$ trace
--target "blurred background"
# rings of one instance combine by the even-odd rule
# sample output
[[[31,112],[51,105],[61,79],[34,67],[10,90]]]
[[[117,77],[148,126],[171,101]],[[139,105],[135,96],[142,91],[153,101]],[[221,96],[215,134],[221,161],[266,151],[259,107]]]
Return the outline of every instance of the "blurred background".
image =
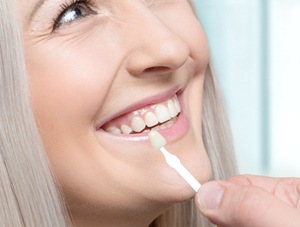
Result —
[[[196,7],[201,21],[210,43],[213,64],[222,89],[231,125],[240,173],[266,174],[272,176],[300,176],[300,0],[195,0]]]

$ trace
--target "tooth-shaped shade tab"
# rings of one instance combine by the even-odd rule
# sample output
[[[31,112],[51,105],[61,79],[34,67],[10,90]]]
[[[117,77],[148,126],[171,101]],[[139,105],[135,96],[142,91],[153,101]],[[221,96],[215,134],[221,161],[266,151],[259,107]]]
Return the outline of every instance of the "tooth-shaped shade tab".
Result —
[[[155,131],[151,131],[148,135],[151,143],[153,147],[160,150],[164,156],[167,164],[172,168],[176,170],[181,177],[197,192],[201,186],[201,185],[193,176],[181,163],[179,158],[175,155],[166,150],[164,146],[166,145],[166,141],[162,135],[159,132]]]
[[[159,149],[165,146],[167,143],[165,139],[159,132],[155,131],[152,131],[148,134],[149,138],[149,139],[153,148],[158,149]]]

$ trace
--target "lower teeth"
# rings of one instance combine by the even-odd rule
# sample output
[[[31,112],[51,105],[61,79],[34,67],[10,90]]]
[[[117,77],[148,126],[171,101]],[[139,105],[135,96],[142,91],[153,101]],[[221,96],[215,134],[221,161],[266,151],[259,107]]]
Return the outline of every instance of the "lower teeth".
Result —
[[[177,118],[178,117],[175,117],[166,122],[161,125],[156,126],[156,127],[150,129],[156,131],[166,129],[172,127]]]

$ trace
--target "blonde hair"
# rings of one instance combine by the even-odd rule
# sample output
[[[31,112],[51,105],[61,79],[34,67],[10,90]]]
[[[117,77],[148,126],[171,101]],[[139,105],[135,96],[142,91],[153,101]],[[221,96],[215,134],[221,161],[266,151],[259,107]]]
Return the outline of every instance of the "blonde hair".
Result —
[[[1,105],[0,130],[0,226],[47,226],[51,227],[56,226],[62,227],[71,225],[63,200],[56,186],[48,164],[47,159],[35,121],[29,98],[29,91],[24,62],[20,31],[14,12],[13,0],[0,0],[0,62],[1,66],[0,73],[0,101]],[[218,86],[209,66],[205,80],[204,89],[203,114],[203,140],[213,168],[213,179],[225,179],[235,174],[235,165],[227,122],[222,106]],[[187,227],[198,226],[207,227],[212,226],[205,218],[201,217],[194,206],[194,200],[189,202],[177,204],[155,220],[151,225],[157,227]]]
[[[0,63],[1,67],[0,72],[0,101],[1,105],[0,130],[0,226],[47,226],[51,227],[56,226],[67,226],[68,219],[58,191],[54,183],[47,161],[45,154],[30,105],[28,88],[23,56],[20,32],[14,13],[13,1],[9,0],[0,0]]]

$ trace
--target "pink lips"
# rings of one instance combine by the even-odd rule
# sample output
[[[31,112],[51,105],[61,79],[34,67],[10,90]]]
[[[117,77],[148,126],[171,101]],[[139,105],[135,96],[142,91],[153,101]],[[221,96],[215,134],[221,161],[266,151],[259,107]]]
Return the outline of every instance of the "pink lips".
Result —
[[[101,127],[108,122],[125,114],[132,112],[145,106],[154,104],[165,101],[176,94],[178,97],[182,110],[172,127],[165,129],[159,131],[167,140],[169,142],[177,139],[187,132],[189,125],[189,121],[185,113],[186,113],[182,98],[183,89],[179,86],[175,86],[167,91],[160,94],[149,97],[139,101],[120,111],[112,115],[108,119],[103,120],[96,124],[96,130],[100,133],[110,134],[105,132]],[[142,133],[126,135],[123,134],[119,135],[110,135],[119,139],[135,141],[139,141],[148,140],[147,133],[144,132]]]

